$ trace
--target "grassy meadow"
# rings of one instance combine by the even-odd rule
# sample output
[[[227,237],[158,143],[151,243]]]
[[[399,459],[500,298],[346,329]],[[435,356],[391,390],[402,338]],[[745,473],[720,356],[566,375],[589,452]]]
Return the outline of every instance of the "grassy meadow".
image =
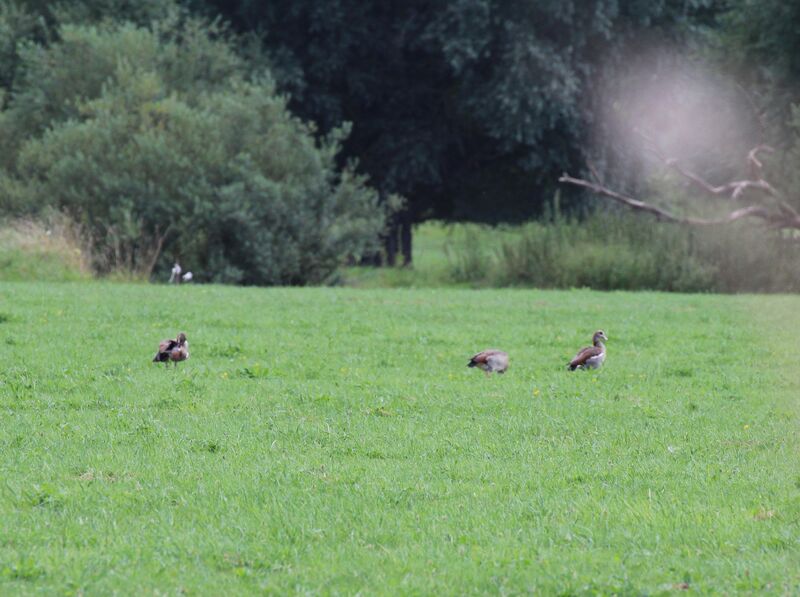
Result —
[[[497,288],[541,288],[556,289],[589,288],[600,290],[742,293],[800,293],[800,244],[787,237],[744,224],[708,228],[701,231],[691,228],[660,224],[638,214],[598,210],[580,218],[553,211],[540,220],[513,225],[491,226],[467,223],[425,222],[414,227],[413,268],[343,268],[335,280],[341,284],[365,288],[392,287],[420,288],[443,287]]]
[[[267,289],[98,283],[5,283],[0,284],[0,594],[367,594],[667,594],[685,589],[701,594],[800,593],[800,297],[510,290]],[[605,369],[568,374],[564,364],[598,327],[610,336]],[[189,337],[192,358],[175,369],[150,363],[157,341],[183,330]],[[473,351],[501,347],[512,355],[508,374],[489,378],[465,366]]]

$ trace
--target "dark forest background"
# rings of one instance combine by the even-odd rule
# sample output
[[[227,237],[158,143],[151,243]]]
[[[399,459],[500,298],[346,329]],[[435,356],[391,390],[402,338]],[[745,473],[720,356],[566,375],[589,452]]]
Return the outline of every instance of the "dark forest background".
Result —
[[[0,209],[9,218],[56,212],[74,219],[92,248],[92,268],[100,273],[126,268],[150,274],[166,270],[177,257],[215,281],[251,284],[301,284],[325,282],[343,259],[364,263],[411,263],[413,224],[432,219],[493,224],[523,222],[542,217],[559,192],[559,209],[580,217],[590,199],[584,191],[557,182],[563,172],[596,177],[633,193],[651,188],[653,173],[638,147],[619,132],[649,119],[647,126],[674,131],[670,110],[642,111],[642,92],[632,101],[631,90],[659,89],[652,82],[703,78],[703,92],[676,92],[674,104],[696,104],[719,116],[722,135],[688,146],[674,138],[676,152],[713,180],[734,177],[748,148],[766,140],[776,147],[774,174],[792,188],[799,117],[792,104],[800,99],[800,2],[732,0],[579,1],[455,0],[450,1],[386,0],[188,0],[184,2],[96,0],[63,3],[2,0],[0,10]]]

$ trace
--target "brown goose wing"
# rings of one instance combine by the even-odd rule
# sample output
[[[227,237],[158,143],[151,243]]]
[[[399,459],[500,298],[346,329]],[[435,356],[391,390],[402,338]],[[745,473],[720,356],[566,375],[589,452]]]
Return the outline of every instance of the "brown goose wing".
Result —
[[[569,366],[574,368],[585,364],[587,360],[595,356],[597,356],[602,353],[602,349],[596,346],[591,346],[582,349],[578,353],[574,358],[570,361]]]
[[[164,340],[160,342],[158,351],[159,353],[171,351],[177,345],[177,341],[173,339],[167,339],[169,340]]]
[[[500,354],[503,351],[492,349],[488,350],[485,350],[476,354],[471,358],[470,363],[473,364],[479,364],[486,363],[489,358],[494,355]]]
[[[159,343],[158,351],[157,352],[153,359],[153,362],[161,362],[165,361],[169,359],[169,354],[178,344],[176,340],[168,339],[169,340],[164,340]]]

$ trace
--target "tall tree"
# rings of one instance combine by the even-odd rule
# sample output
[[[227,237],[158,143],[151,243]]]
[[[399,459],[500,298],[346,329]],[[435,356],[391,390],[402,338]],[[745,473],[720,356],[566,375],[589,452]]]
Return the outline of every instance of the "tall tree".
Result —
[[[661,221],[701,227],[730,224],[741,220],[760,224],[763,234],[793,241],[800,226],[800,195],[796,192],[800,157],[800,2],[772,0],[732,0],[717,8],[716,30],[708,38],[714,42],[706,56],[722,74],[718,76],[704,71],[666,79],[632,93],[639,98],[629,103],[619,120],[628,120],[628,128],[637,130],[640,142],[634,145],[636,153],[650,155],[659,165],[667,183],[632,192],[597,175],[589,179],[564,174],[559,181],[588,190],[598,196],[637,211],[649,213]],[[647,107],[639,110],[632,107],[637,103]]]
[[[209,4],[235,23],[239,30],[260,33],[273,61],[281,88],[289,92],[293,109],[319,123],[323,132],[345,120],[354,122],[353,133],[345,145],[345,156],[356,157],[383,193],[401,193],[409,200],[398,224],[407,231],[411,222],[431,217],[497,221],[524,218],[536,213],[552,194],[556,175],[585,161],[597,85],[643,41],[642,28],[650,41],[680,35],[714,8],[713,0],[670,0],[620,3],[615,0],[566,0],[555,2],[519,2],[515,0],[454,0],[446,3],[423,0],[301,0],[263,2],[258,0],[208,0]]]
[[[785,146],[792,142],[793,128],[786,125],[792,120],[791,106],[800,102],[800,0],[730,0],[721,18],[718,32],[719,54],[716,58],[753,96],[754,100],[764,112],[764,124],[768,134],[776,141]]]

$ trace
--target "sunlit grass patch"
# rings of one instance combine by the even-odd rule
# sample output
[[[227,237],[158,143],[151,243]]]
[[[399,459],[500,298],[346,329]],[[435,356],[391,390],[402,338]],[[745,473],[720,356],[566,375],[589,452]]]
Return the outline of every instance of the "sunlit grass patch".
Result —
[[[91,277],[88,255],[75,225],[63,217],[53,217],[50,221],[18,220],[0,222],[0,280],[10,281],[29,280],[65,281],[85,280]],[[0,323],[4,322],[1,318],[4,314],[0,314]]]
[[[100,283],[78,284],[0,284],[0,312],[10,316],[0,326],[0,455],[0,593],[107,593],[117,592],[226,594],[252,592],[435,593],[655,594],[683,590],[711,593],[762,592],[795,593],[799,585],[800,487],[798,298],[788,297],[524,291],[293,289],[166,287]],[[566,372],[566,363],[600,326],[610,335],[608,361],[599,371]],[[150,363],[158,340],[186,331],[193,356],[173,369]],[[509,351],[512,363],[506,375],[488,378],[465,366],[471,354],[489,346]]]

